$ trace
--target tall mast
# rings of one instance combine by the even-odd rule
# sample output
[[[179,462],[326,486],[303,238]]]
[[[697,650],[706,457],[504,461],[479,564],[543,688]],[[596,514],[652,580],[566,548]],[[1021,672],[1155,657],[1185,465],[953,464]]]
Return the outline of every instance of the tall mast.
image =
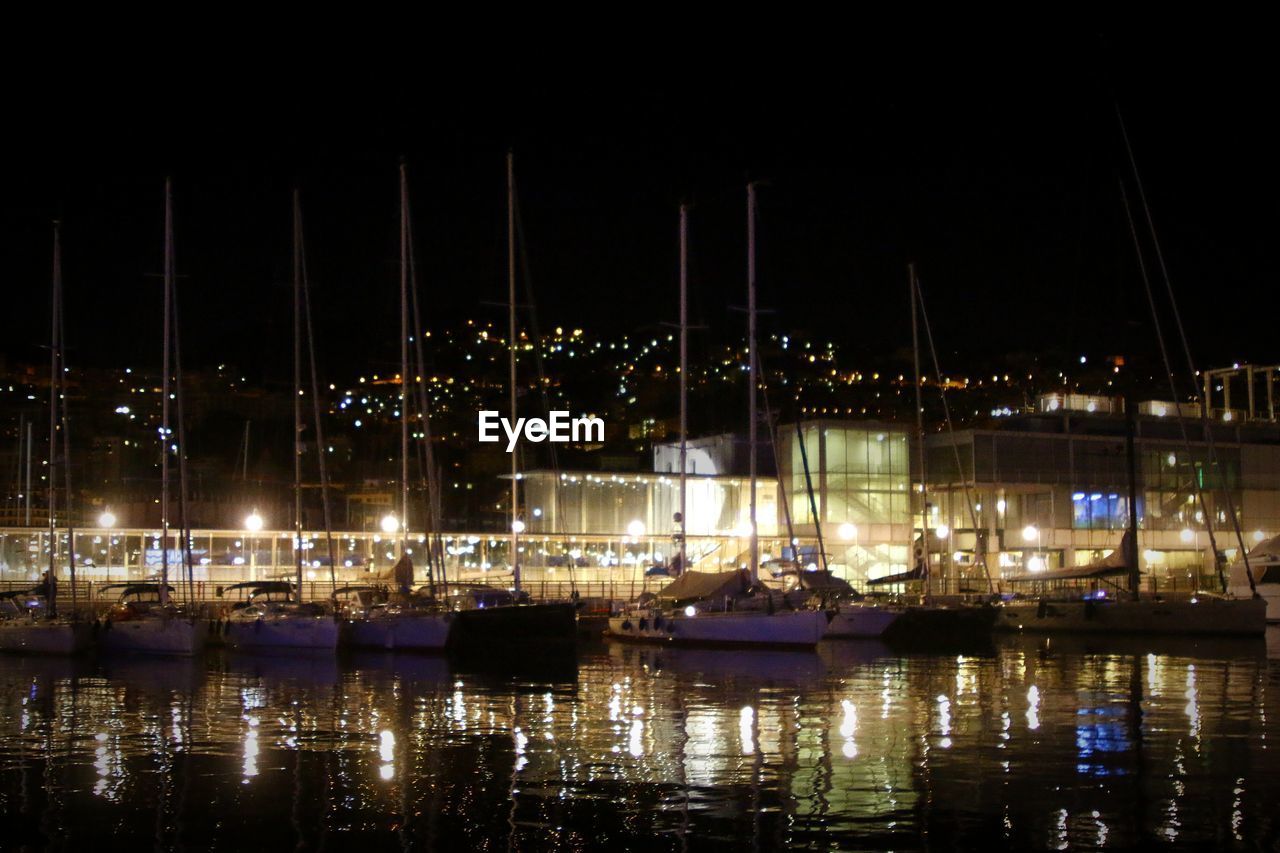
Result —
[[[753,584],[758,580],[759,556],[757,521],[757,427],[756,320],[756,260],[755,256],[756,226],[756,184],[748,183],[747,190],[748,267],[748,346],[749,402],[748,406],[749,428],[749,470],[750,484],[749,507],[750,545],[750,570]]]
[[[687,515],[687,433],[688,429],[687,408],[688,342],[688,204],[681,204],[679,210],[679,276],[680,304],[679,308],[680,394],[679,428],[680,432],[679,457],[679,486],[680,538],[679,553],[681,574],[688,570],[687,551],[688,522]]]
[[[72,619],[78,621],[77,608],[77,581],[74,544],[75,540],[70,469],[71,459],[67,396],[65,392],[66,358],[66,339],[61,260],[60,233],[55,233],[55,269],[57,310],[56,315],[58,347],[58,376],[63,458],[62,466],[68,547],[66,555],[71,596]]]
[[[295,187],[294,194],[295,214],[298,225],[298,252],[301,270],[302,298],[312,401],[323,516],[330,572],[331,590],[336,589],[336,555],[332,532],[331,507],[329,497],[329,483],[326,460],[327,450],[321,417],[320,393],[308,278],[306,264],[305,240],[303,231],[299,191]],[[245,448],[247,466],[249,421],[246,421]]]
[[[164,221],[163,296],[164,319],[163,326],[162,391],[162,421],[160,432],[162,449],[161,460],[161,571],[159,597],[162,605],[168,605],[169,485],[171,350],[172,291],[172,211],[171,178],[165,177]]]
[[[27,421],[26,427],[25,486],[24,490],[25,512],[24,521],[25,527],[30,527],[32,519],[32,468],[33,446],[33,421]]]
[[[508,276],[510,422],[515,425],[517,419],[517,385],[516,294],[516,236],[515,213],[514,153],[509,151],[506,159],[507,173]],[[519,523],[519,473],[517,452],[511,452],[511,557],[514,584],[517,594],[520,590],[520,570],[518,557]]]
[[[923,569],[924,591],[927,602],[931,594],[931,575],[929,563],[929,518],[927,496],[921,378],[919,351],[917,295],[915,265],[908,264],[913,352],[916,421],[917,456],[919,461],[922,532],[921,537],[921,557]]]
[[[400,466],[401,516],[400,520],[401,540],[401,556],[407,555],[408,541],[409,479],[408,473],[409,417],[408,409],[409,403],[408,385],[409,381],[409,315],[408,292],[409,249],[408,226],[408,199],[406,166],[402,159],[399,167],[400,189],[400,301],[401,321],[400,340],[401,348],[400,417],[401,429]]]
[[[58,400],[60,384],[60,326],[59,322],[61,277],[60,242],[60,223],[55,220],[53,239],[53,263],[51,289],[51,359],[49,413],[48,527],[49,535],[48,591],[50,595],[49,613],[56,611],[56,552],[57,548],[56,527],[57,450]]]
[[[293,300],[294,374],[293,394],[294,402],[294,438],[293,445],[294,467],[294,526],[295,600],[302,601],[302,537],[303,533],[302,510],[302,453],[301,442],[302,420],[302,330],[301,326],[302,312],[301,218],[301,213],[296,190],[293,199],[293,255],[292,259],[293,273]]]

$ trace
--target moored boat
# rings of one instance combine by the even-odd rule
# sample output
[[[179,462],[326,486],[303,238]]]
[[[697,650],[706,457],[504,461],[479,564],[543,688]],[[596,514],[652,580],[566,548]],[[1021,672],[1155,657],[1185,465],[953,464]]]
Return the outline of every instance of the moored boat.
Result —
[[[102,650],[109,653],[127,653],[190,656],[203,653],[208,635],[208,622],[191,610],[167,602],[174,589],[155,583],[125,583],[104,587],[101,592],[120,590],[118,601],[99,624],[98,641]]]
[[[340,631],[334,616],[318,603],[299,601],[293,590],[293,585],[285,581],[268,582],[250,582],[232,585],[225,592],[247,589],[251,591],[245,601],[233,606],[225,622],[224,634],[228,647],[238,650],[256,650],[278,648],[336,650]]]
[[[0,593],[0,652],[20,652],[36,654],[73,655],[85,650],[91,642],[91,624],[64,617],[49,617],[47,603],[41,595],[29,590]]]

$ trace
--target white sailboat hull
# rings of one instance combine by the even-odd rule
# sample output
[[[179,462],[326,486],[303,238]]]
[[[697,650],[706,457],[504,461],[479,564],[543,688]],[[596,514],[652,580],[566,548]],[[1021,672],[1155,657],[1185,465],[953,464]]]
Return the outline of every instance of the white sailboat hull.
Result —
[[[238,619],[233,615],[227,625],[226,644],[233,649],[248,650],[278,648],[293,648],[333,650],[338,646],[339,631],[337,622],[329,615],[275,614],[251,619]]]
[[[827,615],[820,611],[803,610],[771,613],[756,611],[734,611],[722,613],[699,613],[693,616],[655,613],[628,614],[609,618],[609,636],[621,640],[670,643],[686,645],[748,646],[814,646],[822,639],[828,628]]]
[[[74,655],[86,649],[90,643],[90,624],[52,621],[7,620],[0,623],[0,652],[14,652],[56,655]]]
[[[1266,622],[1271,623],[1280,623],[1280,584],[1257,584],[1257,592],[1266,603]],[[1253,593],[1247,585],[1229,587],[1229,593],[1239,598],[1248,598]]]
[[[998,607],[996,629],[1010,631],[1093,633],[1163,633],[1185,635],[1262,635],[1266,629],[1267,603],[1260,599],[1226,599],[1203,595],[1195,599],[1168,601],[1145,600],[1135,601],[1048,601],[1008,602]]]
[[[208,626],[206,620],[180,616],[163,616],[159,615],[125,620],[115,620],[105,623],[99,637],[102,650],[113,653],[123,653],[192,656],[200,654],[204,651],[208,636]]]
[[[391,650],[443,650],[446,646],[454,617],[449,613],[403,613],[358,620],[350,623],[351,642],[355,647]]]
[[[830,623],[825,636],[832,638],[880,638],[901,615],[900,611],[873,606],[853,604],[843,606],[831,615]]]

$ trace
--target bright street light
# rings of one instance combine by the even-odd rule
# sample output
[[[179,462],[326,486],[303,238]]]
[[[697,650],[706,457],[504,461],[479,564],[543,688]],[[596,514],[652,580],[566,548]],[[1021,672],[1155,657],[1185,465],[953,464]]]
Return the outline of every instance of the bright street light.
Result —
[[[102,512],[98,519],[99,527],[108,529],[113,528],[117,520],[115,515],[109,509]]]
[[[641,520],[637,519],[628,523],[627,530],[628,535],[634,538],[642,537],[645,533],[645,525]]]
[[[519,519],[515,519],[512,523],[511,528],[514,533],[519,534],[524,532],[525,528],[525,523]]]
[[[400,523],[395,515],[389,513],[381,519],[380,525],[381,529],[384,533],[391,534],[396,533],[400,527]]]
[[[1028,524],[1021,532],[1025,542],[1033,542],[1037,540],[1039,536],[1039,530],[1034,524]]]
[[[256,509],[244,520],[245,529],[251,532],[257,532],[262,530],[264,525],[263,519]]]
[[[856,537],[858,532],[857,527],[853,523],[845,522],[840,525],[838,529],[838,534],[841,540],[846,541],[852,541]]]
[[[950,531],[949,527],[945,524],[939,524],[935,529],[936,534],[939,539],[947,539],[949,535]]]

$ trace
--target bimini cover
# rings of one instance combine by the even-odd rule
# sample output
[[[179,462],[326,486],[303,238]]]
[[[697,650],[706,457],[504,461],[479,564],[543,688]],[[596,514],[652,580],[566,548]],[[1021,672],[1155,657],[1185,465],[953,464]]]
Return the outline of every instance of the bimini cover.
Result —
[[[699,600],[715,599],[738,594],[745,591],[750,585],[749,575],[744,571],[732,570],[726,572],[716,573],[688,571],[660,590],[657,595],[660,600],[678,603]]]

